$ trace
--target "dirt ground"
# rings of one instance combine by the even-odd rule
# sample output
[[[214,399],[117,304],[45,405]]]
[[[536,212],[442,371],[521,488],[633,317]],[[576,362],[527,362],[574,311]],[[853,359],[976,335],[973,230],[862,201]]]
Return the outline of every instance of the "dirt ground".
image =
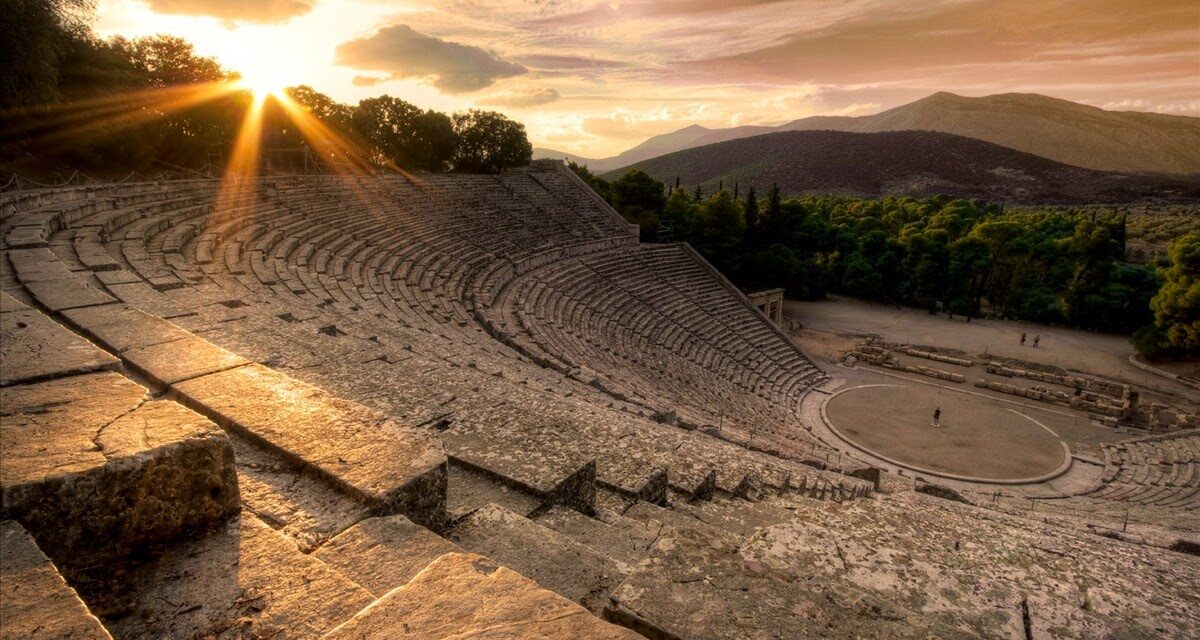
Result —
[[[1055,366],[1072,371],[1114,379],[1194,403],[1200,402],[1200,392],[1174,381],[1146,373],[1128,362],[1133,350],[1128,337],[1020,322],[976,319],[968,323],[962,316],[932,315],[925,311],[831,296],[828,300],[811,302],[785,301],[784,314],[804,326],[797,336],[816,357],[829,361],[818,345],[821,334],[836,336],[833,342],[841,342],[852,336],[876,335],[888,341],[958,350],[971,354],[988,354]],[[1026,345],[1019,344],[1022,332],[1027,336]],[[1034,337],[1040,337],[1039,347],[1032,347]]]
[[[833,397],[827,406],[828,418],[844,436],[875,453],[914,466],[952,474],[990,479],[1010,480],[1035,477],[1054,471],[1066,460],[1059,439],[1018,408],[1002,402],[923,384],[909,384],[894,379],[883,386],[864,386],[852,388]],[[940,427],[933,427],[931,418],[935,408],[941,408]]]

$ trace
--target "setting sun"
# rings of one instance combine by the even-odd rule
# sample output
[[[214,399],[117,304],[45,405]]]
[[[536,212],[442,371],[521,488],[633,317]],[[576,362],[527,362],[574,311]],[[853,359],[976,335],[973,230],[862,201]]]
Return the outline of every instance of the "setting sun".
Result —
[[[252,92],[256,98],[261,99],[269,95],[279,94],[285,87],[287,83],[283,81],[276,75],[258,70],[240,71],[241,77],[239,81],[240,86]]]

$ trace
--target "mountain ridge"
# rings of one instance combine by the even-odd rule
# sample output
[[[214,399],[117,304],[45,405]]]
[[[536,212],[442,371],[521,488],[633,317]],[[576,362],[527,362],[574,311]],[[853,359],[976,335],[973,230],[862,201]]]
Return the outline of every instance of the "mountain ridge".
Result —
[[[667,154],[631,165],[664,182],[673,183],[677,177],[689,190],[699,183],[710,194],[718,181],[756,186],[761,193],[772,183],[778,183],[783,194],[830,193],[876,197],[891,195],[928,196],[942,194],[1000,202],[1051,204],[1114,203],[1154,200],[1200,202],[1200,175],[1190,176],[1104,172],[1070,165],[966,136],[928,131],[843,132],[820,130],[779,132],[719,142]],[[612,171],[602,177],[613,179],[621,172]]]
[[[775,126],[749,125],[715,130],[696,125],[650,138],[640,144],[610,158],[591,159],[546,149],[535,149],[535,157],[571,158],[600,174],[671,152],[773,132],[824,130],[866,133],[915,130],[936,131],[970,137],[1080,167],[1104,171],[1149,172],[1184,174],[1200,173],[1200,118],[1134,111],[1112,111],[1039,94],[1027,93],[1005,93],[979,97],[966,97],[943,91],[869,116],[810,116]]]

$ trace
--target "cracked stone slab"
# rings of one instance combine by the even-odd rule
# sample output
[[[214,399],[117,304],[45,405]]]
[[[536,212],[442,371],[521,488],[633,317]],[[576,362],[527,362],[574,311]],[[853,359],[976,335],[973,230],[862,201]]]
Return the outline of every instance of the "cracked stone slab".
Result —
[[[454,553],[441,556],[406,585],[396,589],[325,636],[326,640],[373,639],[475,638],[484,637],[505,640],[536,638],[595,640],[635,640],[642,637],[634,632],[597,619],[582,607],[540,587],[532,581],[479,555]]]
[[[318,560],[302,554],[288,539],[248,514],[232,519],[205,537],[170,548],[164,555],[132,572],[121,587],[109,595],[113,600],[101,602],[105,609],[117,612],[105,621],[119,638],[154,640],[161,638],[316,638],[354,615],[374,599],[368,592]]]
[[[484,554],[534,580],[543,586],[594,611],[602,610],[608,593],[623,579],[624,573],[618,562],[557,532],[494,504],[490,504],[463,518],[447,536],[468,551]]]
[[[117,302],[114,298],[95,286],[90,282],[81,278],[72,276],[58,279],[23,283],[25,287],[34,298],[43,306],[52,311],[59,311],[75,308]]]
[[[131,348],[121,353],[121,357],[130,367],[143,375],[156,387],[164,388],[174,384],[248,364],[248,360],[204,340],[188,334],[187,336],[173,341]]]
[[[56,323],[48,317],[34,309],[26,308],[0,314],[0,359],[5,364],[0,369],[0,386],[41,380],[69,375],[117,368],[120,361]]]
[[[309,465],[342,490],[363,501],[381,514],[401,513],[422,524],[439,525],[445,514],[447,461],[438,439],[431,433],[402,425],[363,406],[334,397],[318,388],[254,363],[175,384],[170,388],[173,395],[224,426],[286,455],[296,465]]]
[[[0,389],[0,485],[3,496],[3,515],[20,521],[38,540],[41,548],[61,565],[80,565],[125,557],[148,545],[175,540],[237,512],[239,503],[233,450],[226,435],[211,421],[169,400],[150,400],[145,389],[117,373],[104,372]]]
[[[187,338],[192,335],[171,322],[124,304],[110,304],[63,311],[63,316],[90,338],[114,352],[120,353],[136,347],[146,347]]]
[[[111,640],[111,636],[65,581],[51,561],[43,554],[29,534],[16,521],[0,521],[0,600],[0,640]]]
[[[325,543],[312,554],[380,598],[393,589],[407,583],[430,563],[445,554],[463,551],[457,545],[400,515],[365,519]]]

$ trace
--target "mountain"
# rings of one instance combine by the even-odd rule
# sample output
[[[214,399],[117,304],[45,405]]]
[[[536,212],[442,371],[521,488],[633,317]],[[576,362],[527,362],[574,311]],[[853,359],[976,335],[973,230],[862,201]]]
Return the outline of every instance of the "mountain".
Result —
[[[631,165],[669,184],[678,177],[689,189],[700,183],[711,194],[720,179],[729,185],[736,181],[757,187],[761,194],[770,183],[778,183],[783,194],[838,193],[868,196],[944,194],[1013,203],[1112,203],[1145,200],[1200,201],[1200,176],[1175,176],[1107,172],[1073,166],[965,136],[929,131],[858,133],[821,130],[781,132],[726,141],[667,154]],[[611,179],[619,176],[622,170],[603,176]]]
[[[675,151],[702,145],[707,137],[725,130],[714,130],[698,125],[692,125],[673,132],[652,137],[619,155],[600,159],[589,159],[547,149],[535,149],[533,158],[566,158],[580,164],[586,164],[593,173],[601,173]]]
[[[1110,171],[1181,173],[1200,173],[1200,118],[1127,111],[1110,111],[1042,95],[1012,93],[970,98],[943,92],[873,115],[856,117],[820,116],[804,118],[774,127],[754,126],[715,129],[693,126],[653,138],[615,157],[585,161],[594,172],[603,173],[664,153],[773,132],[824,130],[870,132],[913,130],[937,131],[975,138],[1079,167]]]

